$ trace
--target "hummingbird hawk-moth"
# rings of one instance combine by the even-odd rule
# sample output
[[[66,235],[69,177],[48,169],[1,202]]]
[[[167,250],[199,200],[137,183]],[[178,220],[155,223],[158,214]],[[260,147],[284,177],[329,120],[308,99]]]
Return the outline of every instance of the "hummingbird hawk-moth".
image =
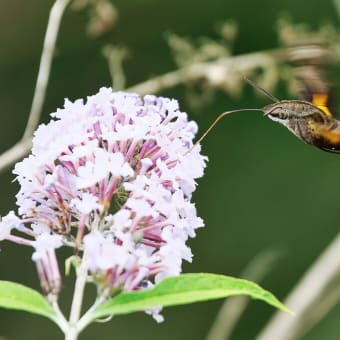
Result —
[[[297,137],[301,140],[307,143],[325,151],[335,153],[340,153],[340,121],[334,117],[328,105],[329,98],[327,93],[311,93],[311,101],[301,100],[280,100],[275,97],[255,83],[249,79],[245,78],[248,83],[274,102],[262,108],[256,109],[240,109],[225,112],[219,115],[198,141],[199,144],[211,130],[222,118],[231,113],[246,111],[262,111],[266,117],[283,125]]]

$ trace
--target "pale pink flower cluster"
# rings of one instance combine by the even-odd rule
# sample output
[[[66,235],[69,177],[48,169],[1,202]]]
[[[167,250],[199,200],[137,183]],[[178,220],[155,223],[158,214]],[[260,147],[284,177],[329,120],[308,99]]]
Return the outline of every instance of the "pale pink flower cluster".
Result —
[[[200,145],[191,149],[197,129],[196,123],[188,121],[187,114],[180,111],[176,100],[148,95],[141,99],[138,95],[121,92],[114,92],[109,88],[102,88],[96,95],[88,97],[85,105],[81,99],[73,103],[67,100],[64,107],[51,115],[54,119],[46,125],[41,125],[35,133],[31,155],[15,166],[14,172],[21,188],[17,195],[18,216],[11,212],[0,222],[0,238],[34,247],[33,259],[37,264],[38,272],[44,291],[58,293],[61,282],[55,250],[62,246],[74,247],[74,253],[82,257],[82,263],[98,285],[129,290],[141,289],[168,276],[177,275],[181,272],[182,260],[192,261],[192,253],[186,242],[189,237],[194,237],[196,228],[204,226],[202,219],[197,217],[195,205],[190,200],[196,185],[195,180],[203,175],[206,158],[200,155]]]

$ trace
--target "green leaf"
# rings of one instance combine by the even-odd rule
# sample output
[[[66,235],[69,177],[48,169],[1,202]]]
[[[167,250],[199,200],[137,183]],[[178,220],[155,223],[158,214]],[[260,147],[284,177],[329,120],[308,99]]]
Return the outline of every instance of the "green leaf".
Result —
[[[55,321],[55,315],[54,311],[45,298],[41,294],[34,290],[30,288],[20,284],[14,282],[6,281],[0,281],[0,307],[10,309],[26,311],[31,313],[40,315],[46,317]]]
[[[274,295],[252,282],[246,280],[220,275],[204,273],[194,273],[192,274],[183,274],[179,276],[165,279],[151,289],[142,291],[121,293],[121,294],[99,306],[94,312],[93,319],[112,315],[126,314],[133,312],[140,311],[157,306],[170,306],[186,304],[238,295],[247,295],[254,299],[259,299],[283,311],[291,313]]]

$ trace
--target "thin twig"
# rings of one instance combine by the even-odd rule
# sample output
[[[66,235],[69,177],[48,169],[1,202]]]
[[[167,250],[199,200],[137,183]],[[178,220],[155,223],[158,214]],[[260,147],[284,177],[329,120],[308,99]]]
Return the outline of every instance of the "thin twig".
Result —
[[[273,317],[257,337],[256,340],[288,340],[297,339],[299,334],[303,333],[303,328],[306,326],[302,320],[307,319],[313,311],[315,307],[315,302],[320,300],[324,295],[328,285],[339,275],[340,269],[340,233],[337,236],[310,268],[290,294],[284,303],[289,308],[296,313],[296,317],[280,312],[276,312]]]
[[[0,172],[5,171],[14,163],[26,155],[29,151],[31,147],[33,133],[39,123],[43,105],[45,100],[46,90],[49,78],[51,66],[55,48],[56,41],[63,13],[70,0],[56,0],[50,11],[43,47],[36,84],[31,108],[28,120],[22,139],[9,149],[0,155]]]
[[[70,0],[56,0],[51,9],[44,41],[43,47],[35,89],[31,108],[28,121],[25,130],[23,137],[24,140],[32,136],[39,122],[45,98],[47,86],[49,78],[52,61],[54,54],[57,36],[59,31],[62,16],[67,5],[69,4]]]
[[[23,139],[18,142],[9,149],[4,152],[4,153],[0,155],[0,172],[4,172],[6,170],[13,164],[19,160],[28,153],[31,148],[31,144],[32,142],[31,138],[27,138],[26,140]]]
[[[248,297],[242,296],[237,296],[226,299],[225,301],[220,309],[208,334],[205,340],[224,340],[229,339],[237,323],[248,304],[250,300]],[[277,260],[279,253],[271,251],[267,251],[256,256],[246,267],[241,276],[249,280],[260,282],[264,277],[273,267],[273,265]]]
[[[108,65],[112,81],[112,88],[116,91],[124,89],[126,83],[126,79],[123,68],[123,63],[128,55],[128,49],[122,46],[108,45],[104,47],[102,52],[104,56],[107,60]]]
[[[84,314],[80,319],[77,326],[79,331],[80,332],[93,321],[93,313],[96,309],[98,307],[107,300],[108,295],[105,291],[105,293],[103,293],[97,298],[95,302]],[[111,319],[112,317],[113,316],[108,317]]]
[[[201,79],[205,79],[209,81],[211,85],[218,86],[223,82],[227,81],[230,73],[243,75],[254,69],[259,67],[266,68],[271,68],[285,58],[285,49],[278,49],[276,50],[272,50],[222,58],[214,61],[196,63],[186,67],[179,69],[175,71],[169,72],[128,88],[127,91],[135,92],[141,95],[158,93],[163,90],[191,81],[196,81]]]
[[[303,323],[303,327],[300,327],[300,332],[296,334],[295,338],[300,339],[312,329],[318,322],[324,318],[335,305],[339,303],[340,299],[340,289],[339,282],[337,282],[337,285],[329,290],[329,293],[327,290],[325,293],[320,299],[320,301],[316,301],[310,309],[309,313],[306,313],[305,316],[301,322]]]

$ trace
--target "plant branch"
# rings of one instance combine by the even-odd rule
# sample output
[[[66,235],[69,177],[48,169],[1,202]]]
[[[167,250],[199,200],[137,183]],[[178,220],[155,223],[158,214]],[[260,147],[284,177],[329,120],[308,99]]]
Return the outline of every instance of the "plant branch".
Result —
[[[296,313],[296,317],[283,313],[276,312],[273,317],[257,337],[256,340],[286,340],[297,339],[300,334],[304,331],[305,325],[304,321],[309,319],[314,312],[315,303],[321,300],[324,295],[328,295],[327,288],[332,281],[336,279],[340,272],[340,233],[332,242],[309,269],[289,295],[284,303],[289,308]]]
[[[9,149],[0,155],[0,172],[2,172],[13,164],[27,154],[31,147],[33,133],[39,122],[45,98],[47,85],[48,83],[52,61],[54,53],[56,41],[63,13],[70,0],[56,0],[50,11],[43,47],[36,84],[31,108],[28,120],[22,139]]]
[[[57,301],[56,300],[52,302],[51,305],[54,310],[56,314],[56,321],[58,325],[63,332],[66,332],[68,325],[67,321],[64,316],[60,309]]]
[[[8,169],[11,165],[15,163],[28,153],[31,148],[32,143],[32,139],[30,138],[26,138],[28,139],[22,139],[0,155],[0,172],[3,172]]]
[[[128,55],[128,51],[125,47],[121,46],[108,45],[104,47],[102,52],[104,56],[107,60],[108,65],[112,81],[112,88],[116,91],[121,90],[125,88],[126,79],[123,68],[123,63],[125,59],[126,59]]]
[[[65,333],[65,340],[76,340],[80,332],[78,326],[78,322],[80,318],[81,308],[82,308],[83,298],[87,277],[87,272],[81,265],[77,271],[77,276],[75,285],[73,298],[71,308],[69,320],[68,327]]]
[[[28,121],[25,130],[23,137],[24,140],[32,136],[39,122],[45,98],[47,86],[49,78],[52,61],[54,54],[57,36],[59,31],[62,16],[67,5],[69,4],[70,0],[56,0],[50,11],[43,47],[34,94],[31,108]]]
[[[207,80],[212,87],[222,87],[224,83],[228,82],[228,78],[232,78],[232,75],[244,75],[257,68],[274,69],[277,63],[285,59],[285,49],[276,49],[278,50],[273,50],[258,52],[235,56],[225,57],[212,61],[195,63],[172,72],[169,72],[128,88],[125,90],[135,92],[142,95],[150,93],[153,94],[172,87],[183,84],[189,81]]]
[[[95,302],[81,318],[78,323],[78,327],[79,331],[80,332],[93,321],[93,313],[96,309],[98,307],[107,300],[108,293],[102,293],[96,300]]]

